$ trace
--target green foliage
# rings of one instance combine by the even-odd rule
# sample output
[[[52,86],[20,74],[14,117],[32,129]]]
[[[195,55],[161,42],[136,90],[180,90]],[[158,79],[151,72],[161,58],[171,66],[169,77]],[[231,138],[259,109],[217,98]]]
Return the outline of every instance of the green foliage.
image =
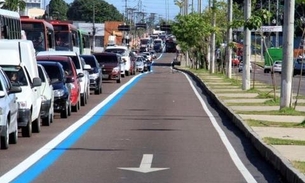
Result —
[[[79,21],[92,22],[93,20],[93,13],[95,16],[95,22],[102,23],[106,21],[121,21],[123,20],[123,16],[117,9],[117,8],[112,5],[111,5],[104,1],[96,0],[76,0],[71,3],[71,4],[67,14],[69,20],[75,20]]]
[[[63,20],[67,20],[67,18],[68,4],[63,0],[51,0],[49,4],[49,16],[50,16],[54,19]]]
[[[26,4],[24,0],[6,0],[4,6],[3,5],[2,9],[5,9],[13,11],[24,11],[26,6]]]
[[[210,25],[200,14],[196,13],[190,13],[192,14],[184,15],[185,16],[179,15],[176,17],[176,21],[172,24],[172,32],[176,37],[180,46],[184,49],[191,48],[191,47],[200,45],[201,42],[209,35],[212,30]]]

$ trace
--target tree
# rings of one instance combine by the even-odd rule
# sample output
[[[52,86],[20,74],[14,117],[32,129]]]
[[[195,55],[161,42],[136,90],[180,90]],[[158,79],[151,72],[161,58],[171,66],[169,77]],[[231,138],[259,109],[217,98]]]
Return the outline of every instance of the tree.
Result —
[[[25,9],[26,5],[25,1],[21,0],[6,0],[4,5],[3,8],[4,9],[10,10],[13,11],[23,11]]]
[[[63,0],[51,0],[49,4],[49,16],[50,16],[54,19],[63,20],[67,20],[67,13],[69,5]]]
[[[75,0],[70,6],[67,15],[69,20],[75,20],[79,21],[92,22],[93,20],[93,13],[95,17],[95,22],[99,22],[102,23],[106,21],[121,21],[123,20],[123,16],[117,9],[117,8],[112,5],[111,5],[104,1],[96,0]]]

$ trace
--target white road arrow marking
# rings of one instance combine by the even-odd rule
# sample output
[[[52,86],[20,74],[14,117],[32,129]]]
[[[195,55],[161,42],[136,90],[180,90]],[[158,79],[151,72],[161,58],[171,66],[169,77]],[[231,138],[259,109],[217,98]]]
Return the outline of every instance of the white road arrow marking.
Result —
[[[125,170],[138,172],[143,173],[147,173],[169,169],[170,168],[151,168],[151,166],[153,158],[153,154],[143,154],[143,157],[141,162],[140,167],[136,168],[137,167],[132,168],[122,167],[118,167],[118,169],[120,169]]]

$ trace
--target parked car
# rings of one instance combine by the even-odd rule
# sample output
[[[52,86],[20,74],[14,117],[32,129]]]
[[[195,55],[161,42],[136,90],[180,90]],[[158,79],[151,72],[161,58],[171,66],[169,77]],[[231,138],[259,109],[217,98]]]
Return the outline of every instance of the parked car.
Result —
[[[102,92],[103,85],[102,84],[102,69],[95,56],[93,55],[79,55],[85,60],[86,64],[90,65],[92,69],[89,71],[90,83],[90,89],[93,90],[96,95],[101,94]]]
[[[73,112],[77,112],[80,108],[81,103],[80,94],[81,90],[80,79],[85,76],[83,75],[85,74],[81,73],[77,74],[76,68],[74,63],[70,57],[66,56],[37,56],[37,60],[40,62],[48,61],[51,62],[57,62],[61,64],[62,65],[65,72],[66,77],[72,80],[71,81],[69,84],[71,89],[71,93],[70,97],[72,110]]]
[[[20,86],[13,86],[9,80],[7,76],[2,69],[1,67],[0,70],[0,106],[2,113],[1,111],[0,118],[0,135],[1,140],[0,145],[1,145],[1,149],[8,149],[9,145],[9,143],[14,144],[16,144],[18,139],[18,124],[17,120],[18,114],[18,106],[17,99],[15,93],[20,93],[22,89],[21,88]]]
[[[61,117],[62,118],[66,118],[71,115],[71,102],[70,98],[71,92],[71,86],[68,84],[72,82],[72,80],[70,77],[66,77],[65,72],[63,67],[59,62],[43,61],[38,61],[38,63],[42,65],[45,69],[49,76],[52,84],[53,85],[54,97],[54,112],[56,112],[60,113]]]
[[[136,59],[136,68],[137,72],[142,72],[143,74],[144,70],[144,65],[145,59],[141,56],[137,56]]]
[[[54,96],[53,87],[51,83],[51,81],[47,73],[44,68],[41,64],[37,64],[38,68],[39,76],[42,82],[41,89],[41,97],[42,101],[40,115],[42,121],[42,125],[47,126],[49,126],[52,121],[53,123],[54,115],[54,107],[53,109],[54,101]]]
[[[275,60],[271,68],[271,73],[277,73],[281,74],[282,70],[282,61],[281,60],[277,60],[276,62]]]
[[[103,79],[108,80],[116,80],[117,84],[121,82],[121,62],[122,60],[120,55],[115,53],[105,52],[102,53],[94,53],[93,55],[95,56],[99,63],[102,68]]]
[[[84,106],[86,105],[90,94],[90,84],[89,71],[91,70],[91,66],[86,64],[83,62],[82,61],[80,57],[76,52],[70,51],[42,51],[38,53],[37,56],[49,56],[53,55],[54,57],[55,55],[62,56],[69,56],[72,60],[74,63],[76,68],[77,74],[81,73],[85,76],[80,80],[81,90],[81,105]]]
[[[239,63],[238,72],[242,72],[243,70],[243,62],[241,62]],[[250,62],[250,72],[252,72],[253,68],[252,70],[252,65]]]
[[[297,58],[295,59],[294,60],[294,65],[293,76],[298,75],[305,75],[305,57],[304,59],[302,58]]]

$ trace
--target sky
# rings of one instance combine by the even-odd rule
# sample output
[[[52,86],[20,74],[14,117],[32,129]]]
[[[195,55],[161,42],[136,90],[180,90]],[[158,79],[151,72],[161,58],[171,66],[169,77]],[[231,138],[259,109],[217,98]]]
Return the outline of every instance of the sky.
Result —
[[[140,11],[150,14],[151,13],[155,13],[157,18],[161,17],[166,20],[174,20],[175,16],[179,14],[179,10],[180,11],[178,6],[174,4],[174,0],[105,0],[107,3],[112,4],[118,9],[120,13],[124,13],[125,11],[125,4],[127,1],[127,7],[130,8],[136,8]],[[197,9],[197,6],[198,0],[189,0],[189,3],[193,2],[194,4],[194,9]],[[202,0],[202,7],[206,7],[206,0]]]

